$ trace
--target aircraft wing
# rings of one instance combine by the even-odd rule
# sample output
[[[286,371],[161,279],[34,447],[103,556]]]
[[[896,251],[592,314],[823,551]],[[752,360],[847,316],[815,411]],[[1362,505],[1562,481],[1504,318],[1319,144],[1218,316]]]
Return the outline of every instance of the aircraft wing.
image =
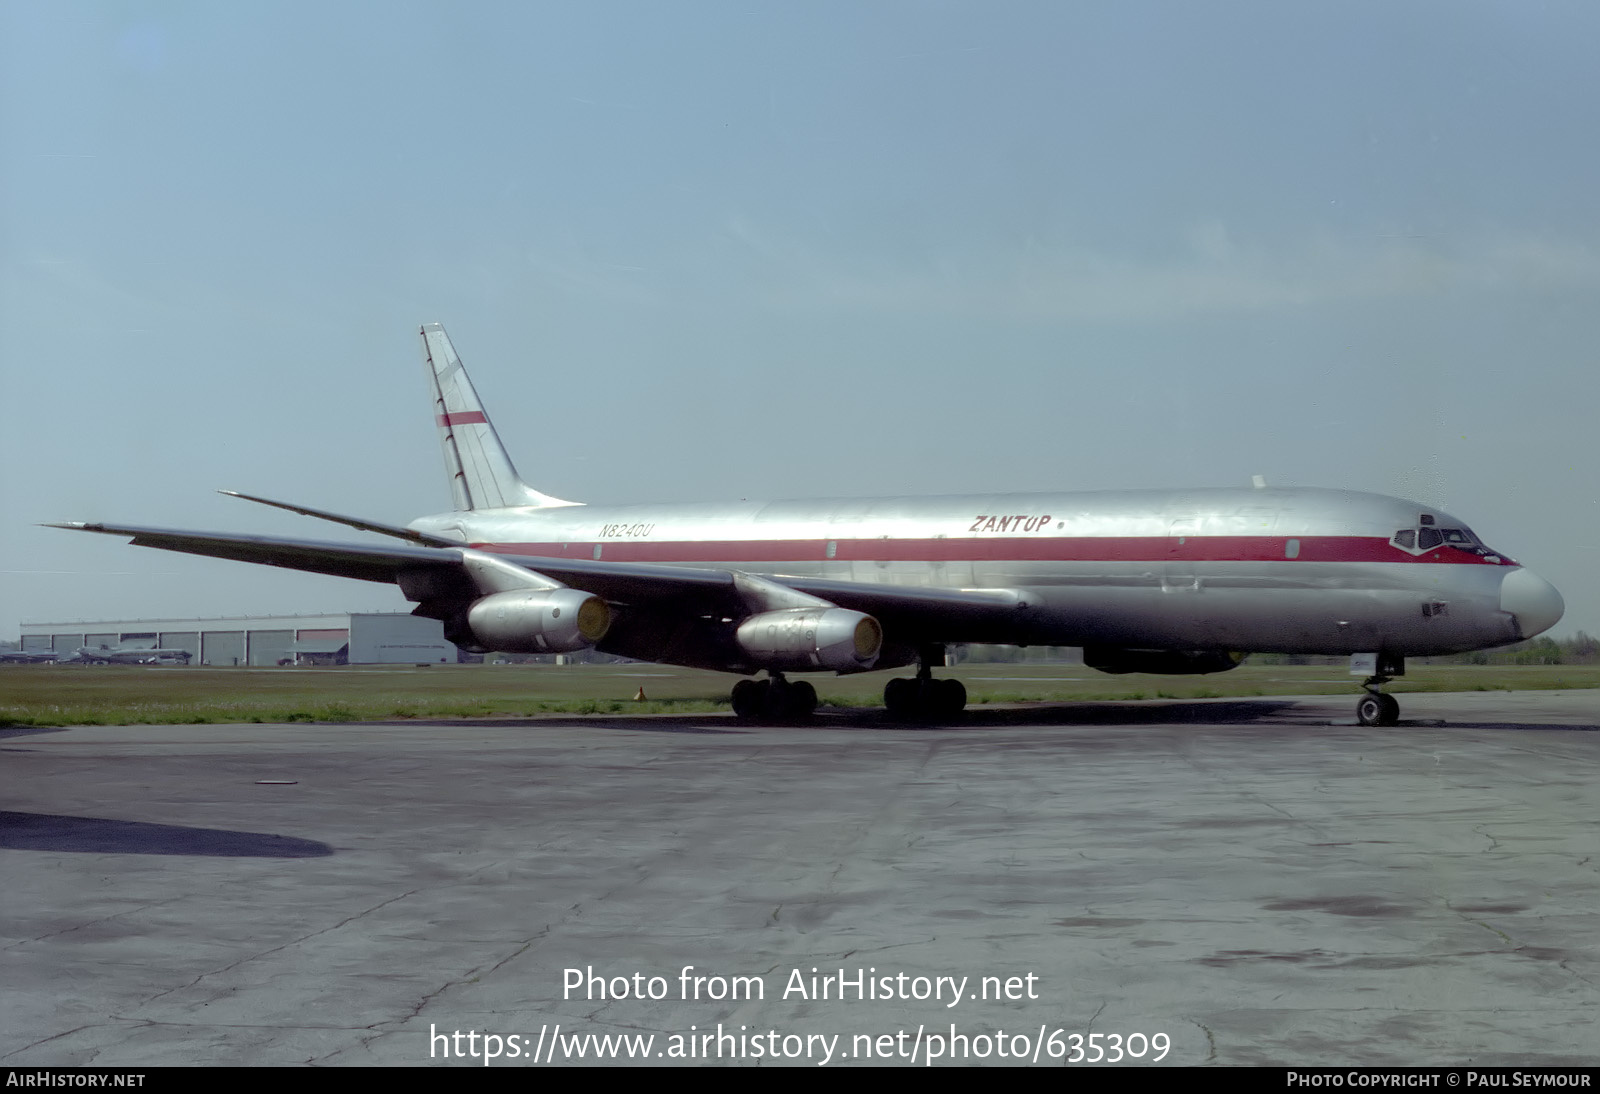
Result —
[[[760,577],[836,605],[878,616],[883,621],[930,622],[937,617],[953,623],[987,618],[1037,604],[1035,598],[1015,589],[954,589],[869,583],[761,572]],[[667,598],[704,597],[721,592],[737,597],[736,570],[514,555],[496,553],[496,557],[511,561],[568,585],[619,603],[653,601]]]
[[[469,548],[396,545],[375,546],[268,536],[188,531],[94,522],[61,522],[46,526],[130,537],[135,545],[384,583],[397,583],[403,575],[427,569],[463,571],[468,557],[483,555]],[[595,563],[497,554],[493,557],[545,575],[556,581],[615,601],[656,600],[724,590],[731,595],[734,589],[732,571],[618,563]]]
[[[1016,642],[1039,613],[1042,601],[1028,590],[1008,588],[946,588],[890,585],[772,574],[770,579],[846,608],[863,612],[877,618],[891,635],[905,635],[920,643],[991,642]]]
[[[487,555],[471,548],[398,545],[366,545],[254,535],[199,532],[93,522],[63,522],[47,526],[129,537],[135,545],[382,583],[401,583],[410,593],[419,576],[434,572],[445,582],[437,587],[474,596],[469,590],[473,562]],[[998,640],[988,635],[1016,632],[1020,613],[1037,606],[1037,599],[1022,589],[953,589],[889,585],[767,573],[761,578],[842,607],[873,615],[890,631],[921,642]],[[489,557],[623,606],[636,605],[737,618],[751,611],[734,570],[497,554]]]
[[[398,546],[371,547],[360,545],[259,536],[198,532],[87,522],[62,522],[46,526],[132,537],[131,544],[383,583],[396,582],[401,571],[420,566],[460,566],[461,559],[459,550]]]

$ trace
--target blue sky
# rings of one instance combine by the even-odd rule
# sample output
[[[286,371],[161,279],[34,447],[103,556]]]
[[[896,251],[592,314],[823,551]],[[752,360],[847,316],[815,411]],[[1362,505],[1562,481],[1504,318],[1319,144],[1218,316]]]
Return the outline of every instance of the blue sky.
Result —
[[[1594,326],[1600,279],[1600,98],[1592,58],[1600,9],[1585,3],[798,3],[392,4],[0,3],[0,362],[7,391],[0,637],[25,620],[405,608],[394,590],[124,547],[118,541],[33,527],[38,520],[87,519],[326,536],[337,530],[212,494],[221,486],[399,522],[449,504],[420,376],[417,325],[445,322],[526,477],[543,491],[588,502],[1242,484],[1258,472],[1276,484],[1353,487],[1441,504],[1559,586],[1569,607],[1556,633],[1600,632],[1600,519],[1593,434],[1600,397]]]

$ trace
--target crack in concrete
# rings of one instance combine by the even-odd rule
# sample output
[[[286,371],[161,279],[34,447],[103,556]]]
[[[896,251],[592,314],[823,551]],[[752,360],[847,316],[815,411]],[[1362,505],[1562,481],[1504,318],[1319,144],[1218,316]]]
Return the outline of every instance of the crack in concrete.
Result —
[[[94,1024],[89,1024],[47,1037],[20,1047],[0,1057],[0,1059],[5,1059],[24,1051],[89,1029],[96,1028]]]
[[[28,939],[23,939],[0,948],[0,952],[21,946],[71,933],[114,920],[123,916],[134,914],[153,908],[160,908],[175,903],[175,901],[157,901],[130,908],[73,926],[54,931]]]
[[[349,916],[337,923],[256,953],[242,957],[227,965],[202,973],[186,984],[171,988],[141,1000],[139,1005],[147,1005],[166,996],[191,988],[207,979],[227,972],[253,961],[304,943],[314,938],[338,930],[387,906],[421,892],[423,887],[419,887],[382,901],[367,909]]]
[[[1540,948],[1517,940],[1507,933],[1480,920],[1474,919],[1464,913],[1455,912],[1464,921],[1480,927],[1497,935],[1510,947],[1509,953],[1520,954],[1537,959]],[[1555,962],[1556,966],[1586,985],[1591,987],[1595,986],[1595,981],[1571,966],[1573,958],[1568,957]],[[1495,954],[1502,954],[1509,951],[1469,951],[1464,953],[1452,954],[1445,956],[1485,956]]]
[[[1099,1006],[1086,1022],[1084,1027],[1086,1032],[1093,1030],[1096,1021],[1104,1011],[1108,1005],[1106,1001],[1102,1001]]]

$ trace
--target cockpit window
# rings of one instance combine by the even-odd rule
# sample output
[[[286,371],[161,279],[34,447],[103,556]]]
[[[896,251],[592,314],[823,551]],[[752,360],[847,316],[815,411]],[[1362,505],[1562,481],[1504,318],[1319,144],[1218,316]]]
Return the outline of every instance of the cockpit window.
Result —
[[[1443,545],[1476,555],[1490,563],[1500,565],[1516,565],[1514,561],[1506,558],[1486,546],[1470,528],[1441,528],[1429,526],[1432,522],[1424,518],[1419,528],[1397,530],[1391,540],[1392,545],[1421,557],[1428,552]]]

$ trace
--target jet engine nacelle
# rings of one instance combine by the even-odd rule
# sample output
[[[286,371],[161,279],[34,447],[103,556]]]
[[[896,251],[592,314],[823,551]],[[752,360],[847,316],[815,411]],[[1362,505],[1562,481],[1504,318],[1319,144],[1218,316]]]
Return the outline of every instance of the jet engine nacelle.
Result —
[[[485,650],[531,653],[570,652],[591,647],[604,637],[611,623],[612,613],[604,601],[594,595],[571,588],[519,590],[495,593],[472,602],[466,613],[466,623],[475,644]]]
[[[1088,646],[1083,649],[1084,665],[1109,674],[1139,673],[1185,675],[1206,674],[1231,670],[1241,663],[1244,655],[1230,652],[1202,651],[1152,650],[1099,646]]]
[[[871,668],[876,661],[882,644],[882,627],[873,617],[836,606],[767,611],[754,615],[741,622],[735,633],[735,640],[740,649],[762,667],[782,671],[802,671],[820,669],[851,672]]]

